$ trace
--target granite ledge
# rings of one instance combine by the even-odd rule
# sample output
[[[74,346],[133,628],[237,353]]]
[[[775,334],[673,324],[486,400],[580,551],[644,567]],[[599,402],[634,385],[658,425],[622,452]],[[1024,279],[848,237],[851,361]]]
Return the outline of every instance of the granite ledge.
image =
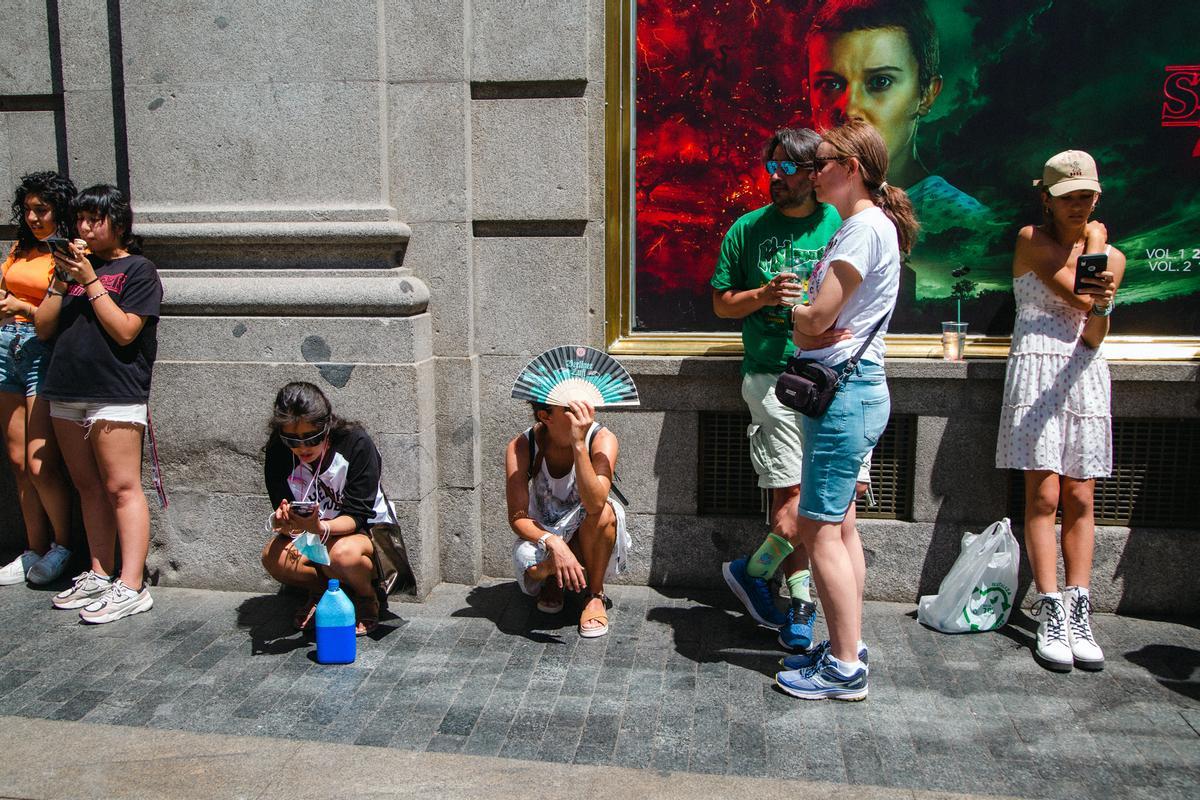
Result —
[[[163,316],[241,316],[404,317],[420,314],[427,310],[430,294],[426,284],[405,269],[389,269],[305,271],[268,269],[242,270],[160,270],[164,287]]]

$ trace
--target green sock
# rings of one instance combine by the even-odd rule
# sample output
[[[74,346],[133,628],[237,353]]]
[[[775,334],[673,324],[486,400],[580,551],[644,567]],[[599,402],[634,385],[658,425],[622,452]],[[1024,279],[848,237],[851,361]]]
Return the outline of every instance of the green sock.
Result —
[[[800,599],[808,602],[812,602],[811,591],[811,572],[806,569],[795,572],[787,578],[787,583],[790,595],[795,599]]]
[[[786,539],[774,533],[770,533],[761,545],[749,559],[746,566],[746,572],[750,577],[767,579],[773,575],[780,564],[794,549]]]

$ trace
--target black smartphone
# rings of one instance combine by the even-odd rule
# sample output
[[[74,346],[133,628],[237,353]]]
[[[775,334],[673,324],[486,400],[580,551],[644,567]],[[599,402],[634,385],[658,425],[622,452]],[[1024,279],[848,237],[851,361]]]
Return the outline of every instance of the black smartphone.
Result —
[[[55,253],[70,257],[73,256],[70,246],[70,240],[62,237],[53,236],[43,240],[51,249],[52,253]],[[67,271],[56,263],[54,267],[54,271],[55,279],[67,283],[73,282],[73,279]]]
[[[1095,285],[1083,284],[1082,280],[1086,278],[1093,278],[1100,273],[1105,271],[1107,267],[1108,257],[1106,253],[1081,254],[1077,260],[1073,290],[1075,294],[1091,294],[1098,290]]]
[[[317,503],[310,501],[294,501],[289,504],[290,513],[300,517],[309,517],[317,510]]]

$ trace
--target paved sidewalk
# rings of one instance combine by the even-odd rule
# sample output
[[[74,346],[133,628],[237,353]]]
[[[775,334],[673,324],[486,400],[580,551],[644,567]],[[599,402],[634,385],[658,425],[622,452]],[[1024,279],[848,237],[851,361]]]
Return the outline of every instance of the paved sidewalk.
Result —
[[[1028,651],[1033,623],[1022,616],[1003,633],[951,637],[928,631],[913,621],[910,605],[868,604],[865,635],[871,649],[871,696],[865,703],[803,702],[776,692],[771,681],[779,654],[769,632],[751,625],[725,593],[614,587],[613,633],[597,641],[578,638],[570,612],[553,619],[539,613],[507,581],[478,587],[440,586],[426,604],[398,604],[352,667],[325,667],[311,661],[312,644],[288,629],[294,597],[155,588],[155,610],[108,626],[88,627],[49,607],[49,592],[11,586],[0,590],[0,715],[258,738],[264,752],[301,740],[408,750],[396,763],[447,770],[446,780],[462,780],[461,770],[478,770],[482,784],[439,795],[428,771],[416,785],[400,770],[372,789],[386,796],[412,796],[417,785],[426,796],[503,796],[530,776],[530,762],[555,762],[548,775],[634,783],[641,769],[651,796],[696,795],[696,787],[739,786],[738,777],[797,780],[790,790],[852,784],[856,795],[911,797],[930,791],[1042,798],[1097,797],[1195,798],[1200,790],[1200,630],[1191,625],[1100,615],[1094,623],[1110,664],[1102,674],[1053,675],[1036,666]],[[51,728],[0,723],[0,796],[41,797],[27,787],[29,736],[61,743]],[[312,771],[313,762],[263,760],[259,771]],[[119,782],[104,789],[108,796],[144,796]],[[268,780],[252,792],[204,795],[273,797]],[[707,784],[687,772],[729,776]],[[176,742],[182,740],[154,735],[143,743]],[[119,738],[124,728],[94,728]],[[573,773],[561,765],[601,767]]]

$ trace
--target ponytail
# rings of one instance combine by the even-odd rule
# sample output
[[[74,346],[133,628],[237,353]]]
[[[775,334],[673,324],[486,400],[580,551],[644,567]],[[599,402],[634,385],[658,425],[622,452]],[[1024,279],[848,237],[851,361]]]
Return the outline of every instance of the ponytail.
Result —
[[[920,226],[910,199],[904,190],[884,182],[880,186],[872,190],[871,195],[872,200],[896,227],[899,246],[902,252],[909,254],[915,244]]]

